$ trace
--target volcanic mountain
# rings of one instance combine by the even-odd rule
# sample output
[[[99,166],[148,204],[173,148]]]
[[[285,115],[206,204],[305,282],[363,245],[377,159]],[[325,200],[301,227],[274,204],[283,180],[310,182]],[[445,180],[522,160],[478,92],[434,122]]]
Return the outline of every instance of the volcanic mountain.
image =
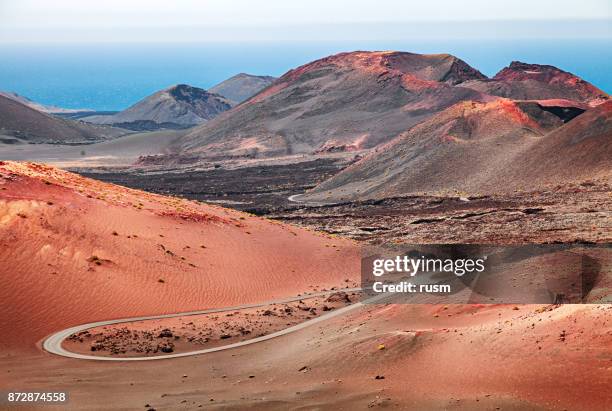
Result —
[[[176,198],[157,195],[91,180],[52,167],[31,163],[0,162],[0,272],[4,281],[0,291],[0,310],[11,318],[0,325],[0,347],[36,351],[36,341],[54,331],[87,321],[147,314],[176,312],[270,300],[304,293],[313,285],[327,288],[344,286],[346,279],[356,280],[359,274],[359,253],[356,246],[348,240],[334,239],[295,227],[273,222],[231,210]]]
[[[14,92],[8,92],[0,91],[0,96],[2,96],[16,101],[29,107],[42,112],[50,114],[68,114],[83,113],[92,112],[95,110],[85,109],[68,109],[55,106],[44,105],[31,100],[24,96],[18,94]]]
[[[354,150],[374,147],[391,139],[398,134],[435,113],[463,100],[488,100],[492,97],[462,86],[465,81],[485,79],[484,75],[456,57],[446,54],[427,55],[399,52],[372,52],[358,51],[330,56],[289,71],[270,86],[232,110],[195,129],[178,142],[176,151],[189,150],[204,155],[272,156],[319,151]]]
[[[15,143],[21,142],[34,143],[77,143],[88,142],[116,137],[126,132],[108,127],[95,126],[79,122],[55,117],[27,106],[14,99],[0,95],[0,142]]]
[[[208,121],[222,112],[230,109],[233,103],[218,94],[208,92],[203,89],[181,84],[173,86],[150,95],[127,109],[116,114],[108,116],[103,115],[84,117],[84,121],[100,124],[112,124],[120,127],[137,130],[142,130],[164,128],[187,128]]]
[[[466,192],[476,194],[526,189],[539,184],[553,184],[611,177],[609,160],[612,156],[612,102],[606,102],[575,117],[582,109],[578,107],[568,108],[567,102],[515,101],[501,99],[490,103],[461,102],[409,130],[387,145],[376,150],[366,157],[318,186],[302,198],[310,201],[333,202],[358,199],[381,198],[420,193],[435,193],[454,194]]]
[[[264,89],[274,82],[277,78],[270,76],[257,76],[244,73],[240,73],[216,85],[208,90],[209,92],[218,94],[225,97],[235,103],[240,103]]]
[[[520,100],[527,99],[565,99],[585,103],[592,106],[602,103],[610,98],[606,93],[580,78],[570,73],[549,65],[530,64],[514,61],[495,75],[492,79],[481,79],[465,82],[463,85],[488,94]]]
[[[588,110],[573,120],[549,133],[532,146],[524,151],[522,155],[516,159],[504,175],[500,171],[499,182],[505,177],[515,182],[522,181],[531,181],[535,184],[554,184],[565,181],[580,182],[597,179],[610,181],[612,174],[611,160],[612,156],[612,101],[608,101]]]

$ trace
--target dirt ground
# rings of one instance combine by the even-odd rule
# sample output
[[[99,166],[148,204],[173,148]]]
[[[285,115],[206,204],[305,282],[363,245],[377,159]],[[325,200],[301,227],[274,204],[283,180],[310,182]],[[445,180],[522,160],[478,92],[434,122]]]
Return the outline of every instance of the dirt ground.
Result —
[[[325,205],[309,205],[289,201],[288,197],[302,192],[348,164],[346,159],[320,159],[307,162],[291,162],[281,165],[254,165],[229,169],[224,167],[210,170],[185,173],[161,173],[118,171],[110,172],[79,169],[78,173],[98,179],[149,191],[163,193],[171,193],[187,198],[211,202],[289,223],[370,243],[400,242],[407,243],[476,243],[507,244],[571,242],[610,242],[612,238],[612,204],[610,200],[611,184],[604,181],[579,184],[569,184],[543,190],[473,197],[454,197],[430,195],[413,196]]]
[[[43,352],[40,338],[35,349],[13,346],[0,353],[0,386],[14,390],[57,390],[70,392],[70,401],[60,409],[97,410],[164,410],[305,409],[338,410],[373,409],[482,411],[487,410],[550,410],[607,411],[612,401],[612,311],[607,304],[559,305],[456,305],[374,304],[277,338],[230,350],[176,359],[123,363],[69,359]],[[258,212],[268,217],[357,239],[365,243],[388,242],[465,242],[498,244],[536,242],[607,243],[611,238],[609,186],[565,186],[555,190],[502,197],[467,198],[411,197],[374,202],[319,206],[289,203],[281,194]],[[144,325],[145,331],[170,343],[176,332],[180,340],[196,337],[220,343],[222,330],[231,330],[237,341],[246,311],[230,326],[226,316],[192,325],[184,318],[169,326],[155,323]],[[101,355],[133,355],[149,337],[138,324],[137,344],[126,345],[121,326],[103,330]],[[136,217],[122,220],[120,226],[95,230],[116,241],[124,241],[122,225],[138,223]],[[79,336],[73,342],[91,355],[91,337]],[[3,194],[29,196],[33,190],[12,191],[13,179]],[[180,250],[179,239],[164,234],[164,244],[176,240],[171,250]],[[39,182],[35,185],[44,195],[55,187]],[[81,195],[82,207],[102,201]],[[209,233],[209,244],[223,238],[219,230]],[[251,228],[233,227],[241,235],[252,237]],[[276,316],[269,331],[288,320]],[[146,212],[152,199],[145,200],[144,211],[133,209],[133,216]],[[34,220],[29,213],[27,219],[12,219],[20,224]],[[104,269],[106,255],[96,252]],[[146,220],[144,226],[156,227],[156,220]],[[173,336],[158,337],[167,327]],[[150,251],[160,252],[157,238]],[[254,173],[245,169],[239,172],[245,178]],[[99,299],[96,307],[112,309]],[[161,287],[153,274],[151,286]],[[158,189],[171,190],[173,186],[167,183]],[[192,349],[188,344],[172,350]],[[191,248],[180,252],[190,257]],[[262,234],[261,244],[270,239]],[[175,282],[183,278],[177,271]],[[100,188],[92,183],[89,191]],[[197,267],[203,264],[191,257]],[[225,180],[219,170],[218,181]],[[331,251],[322,246],[318,252]]]
[[[193,351],[235,343],[266,335],[317,317],[323,314],[359,301],[359,293],[338,291],[326,297],[305,298],[295,302],[276,304],[261,307],[209,314],[188,316],[165,319],[131,322],[94,328],[71,335],[62,345],[70,351],[87,354],[118,357],[129,356],[150,356]]]

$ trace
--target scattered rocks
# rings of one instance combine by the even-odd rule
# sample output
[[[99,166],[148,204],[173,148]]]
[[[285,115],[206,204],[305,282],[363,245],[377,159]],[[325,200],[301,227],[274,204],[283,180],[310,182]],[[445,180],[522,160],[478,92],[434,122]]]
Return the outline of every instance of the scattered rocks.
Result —
[[[168,344],[158,345],[158,350],[164,353],[170,353],[174,352],[174,345],[171,343],[166,343]]]
[[[325,300],[325,302],[332,303],[350,303],[352,302],[350,298],[346,292],[344,292],[340,291],[332,294]]]
[[[158,335],[158,338],[171,337],[173,337],[173,334],[171,330],[166,328],[167,329],[163,329]]]
[[[104,349],[104,346],[102,344],[98,343],[95,343],[91,345],[90,349],[92,352],[99,351]]]
[[[95,255],[93,255],[87,259],[88,262],[93,263],[97,265],[102,265],[102,259]]]
[[[580,239],[592,242],[606,242],[606,218],[594,219],[591,210],[601,210],[601,204],[608,202],[609,188],[606,183],[596,182],[594,187],[583,187],[577,191],[571,184],[526,193],[522,191],[488,196],[467,197],[468,202],[459,201],[455,195],[446,197],[422,195],[351,202],[343,202],[325,207],[301,207],[269,212],[267,216],[290,223],[297,223],[333,234],[340,234],[358,240],[376,244],[400,241],[406,244],[417,243],[425,236],[436,239],[437,243],[454,242],[519,244],[552,242],[567,243]],[[365,231],[359,227],[387,227],[387,230]],[[503,232],[498,231],[500,226],[506,227]]]
[[[313,318],[321,313],[345,306],[343,302],[333,303],[325,302],[326,296],[305,298],[299,301],[275,304],[265,307],[231,311],[220,313],[204,314],[200,317],[189,316],[175,322],[158,322],[149,329],[135,328],[125,324],[99,327],[71,335],[67,340],[76,345],[75,350],[90,351],[100,355],[120,355],[128,353],[140,356],[190,351],[229,344],[224,340],[244,341],[252,337],[263,336]],[[299,372],[307,372],[310,368],[304,368]],[[339,300],[346,301],[343,297]]]

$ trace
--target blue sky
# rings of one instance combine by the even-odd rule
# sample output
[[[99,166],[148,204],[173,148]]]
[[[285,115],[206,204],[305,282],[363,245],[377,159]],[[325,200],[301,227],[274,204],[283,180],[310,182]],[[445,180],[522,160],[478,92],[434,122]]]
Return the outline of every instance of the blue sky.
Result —
[[[112,0],[96,1],[70,0],[0,0],[0,42],[145,42],[293,41],[331,40],[338,41],[350,39],[379,40],[438,36],[473,37],[490,35],[500,37],[556,37],[575,38],[612,37],[612,3],[608,0],[523,0],[503,1],[481,0],[436,0],[408,1],[388,0],[384,2],[365,0],[254,1],[250,0]],[[490,33],[482,31],[490,28]]]

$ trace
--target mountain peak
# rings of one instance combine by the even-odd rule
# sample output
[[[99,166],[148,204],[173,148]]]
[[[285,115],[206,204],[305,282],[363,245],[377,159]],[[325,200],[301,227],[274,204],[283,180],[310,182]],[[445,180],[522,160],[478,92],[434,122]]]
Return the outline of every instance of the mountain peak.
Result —
[[[562,75],[577,77],[572,74],[564,71],[552,65],[544,65],[527,63],[519,61],[512,61],[509,66],[504,68],[497,73],[493,78],[500,80],[506,79],[513,80],[523,78],[542,78],[547,76]]]
[[[410,77],[414,80],[438,82],[454,85],[468,80],[487,79],[484,75],[457,57],[449,54],[421,54],[398,51],[351,51],[337,54],[320,59],[297,68],[286,73],[281,79],[292,81],[303,74],[314,71],[327,66],[333,66],[383,74],[391,74]]]
[[[215,97],[219,98],[221,100],[225,100],[224,96],[217,95],[219,94],[209,92],[204,89],[189,85],[185,84],[178,84],[165,89],[165,90],[170,96],[178,101],[189,102],[195,102],[200,99],[208,100],[209,99]]]
[[[119,134],[117,130],[106,128],[95,127],[78,122],[53,116],[27,104],[28,99],[25,104],[15,98],[7,97],[4,93],[0,93],[0,137],[0,141],[14,142],[19,141],[31,143],[67,143],[101,140],[111,137],[115,137]]]
[[[607,94],[593,85],[573,74],[551,65],[532,64],[519,61],[512,61],[509,65],[501,70],[490,80],[486,79],[466,82],[465,86],[493,95],[520,100],[564,99],[595,106],[609,99]]]
[[[195,129],[177,142],[177,147],[209,155],[256,156],[269,156],[326,151],[348,151],[373,147],[385,142],[429,116],[463,100],[478,100],[491,98],[471,89],[453,86],[469,79],[485,78],[482,74],[454,56],[443,54],[426,55],[394,51],[351,51],[322,58],[289,71],[271,85],[223,116]]]
[[[206,90],[193,86],[186,84],[177,84],[167,88],[166,90],[171,91],[177,90],[181,91],[185,91],[198,90],[206,91]]]
[[[209,91],[225,97],[235,103],[240,103],[245,100],[256,94],[274,82],[277,78],[270,76],[263,76],[253,75],[243,72],[235,75],[209,89]]]
[[[231,108],[233,103],[224,97],[197,87],[185,84],[177,84],[150,95],[123,111],[111,116],[95,116],[82,118],[83,120],[100,124],[113,124],[130,129],[183,128],[200,124]]]
[[[89,109],[68,109],[55,106],[51,105],[45,105],[34,101],[29,98],[12,91],[0,91],[0,95],[10,99],[18,102],[38,111],[45,113],[52,114],[61,114],[72,113],[87,112],[94,111]]]

